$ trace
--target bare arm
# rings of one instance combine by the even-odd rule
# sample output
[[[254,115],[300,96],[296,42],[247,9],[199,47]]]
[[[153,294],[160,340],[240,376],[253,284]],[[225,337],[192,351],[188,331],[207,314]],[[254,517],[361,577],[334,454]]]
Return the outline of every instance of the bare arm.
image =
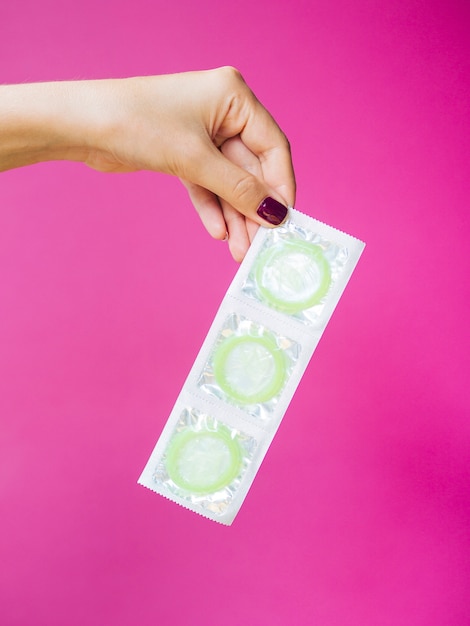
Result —
[[[213,237],[223,240],[228,232],[232,256],[241,261],[258,225],[276,226],[285,219],[287,206],[293,206],[295,197],[295,183],[288,141],[271,116],[256,98],[237,71],[231,67],[214,70],[138,78],[60,82],[0,86],[0,171],[50,160],[67,160],[80,161],[97,170],[109,172],[125,172],[146,169],[174,175],[183,181],[206,228]]]

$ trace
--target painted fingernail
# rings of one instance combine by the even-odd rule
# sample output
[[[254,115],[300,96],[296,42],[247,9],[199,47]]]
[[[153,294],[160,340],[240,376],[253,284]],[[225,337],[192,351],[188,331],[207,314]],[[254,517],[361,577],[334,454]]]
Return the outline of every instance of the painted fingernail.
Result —
[[[282,204],[276,200],[268,196],[259,206],[257,210],[257,214],[262,218],[272,225],[277,226],[283,222],[287,215],[288,209]]]

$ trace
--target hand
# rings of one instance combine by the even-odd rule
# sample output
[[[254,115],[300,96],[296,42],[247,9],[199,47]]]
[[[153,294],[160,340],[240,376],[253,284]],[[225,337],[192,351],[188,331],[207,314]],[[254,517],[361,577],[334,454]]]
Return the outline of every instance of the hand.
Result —
[[[125,172],[146,169],[178,176],[185,185],[206,229],[216,239],[228,239],[231,252],[236,260],[242,259],[259,224],[273,227],[282,222],[295,198],[295,183],[288,141],[271,116],[259,102],[236,70],[230,67],[207,71],[137,78],[36,84],[1,88],[0,95],[8,97],[17,99],[15,124],[21,117],[23,133],[28,133],[29,150],[19,150],[11,135],[7,137],[16,149],[1,161],[9,142],[4,140],[0,155],[0,169],[51,159],[79,160],[100,171]],[[6,125],[11,127],[12,119],[7,116]]]
[[[274,206],[276,212],[267,223],[256,211],[263,200],[269,196],[284,205],[294,205],[295,186],[289,147],[285,137],[264,107],[260,104],[236,70],[232,68],[222,68],[218,70],[124,80],[104,83],[104,97],[109,99],[103,109],[112,121],[105,145],[90,152],[86,162],[93,168],[108,171],[128,171],[134,169],[149,169],[168,173],[179,177],[185,185],[206,229],[214,238],[223,239],[228,235],[229,246],[235,259],[242,259],[259,224],[277,224],[286,216],[283,207]]]

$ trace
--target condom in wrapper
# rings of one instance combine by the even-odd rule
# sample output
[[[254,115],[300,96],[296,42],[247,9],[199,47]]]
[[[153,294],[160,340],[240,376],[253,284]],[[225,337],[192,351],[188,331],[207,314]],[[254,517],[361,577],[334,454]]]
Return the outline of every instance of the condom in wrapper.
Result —
[[[193,511],[222,524],[231,525],[240,508],[325,328],[360,257],[365,244],[350,236],[291,209],[289,219],[280,227],[273,229],[260,228],[248,252],[224,298],[158,441],[139,479],[139,483]]]
[[[213,348],[205,363],[198,381],[199,388],[209,395],[220,399],[229,404],[240,407],[244,412],[261,420],[271,419],[282,391],[292,373],[301,349],[300,344],[285,336],[274,332],[264,325],[238,313],[230,313],[222,323]]]

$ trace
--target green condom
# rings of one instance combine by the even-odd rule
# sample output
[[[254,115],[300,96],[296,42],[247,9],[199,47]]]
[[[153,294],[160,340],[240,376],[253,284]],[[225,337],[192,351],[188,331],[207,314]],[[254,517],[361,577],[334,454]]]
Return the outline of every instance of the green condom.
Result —
[[[283,353],[278,347],[274,339],[267,335],[261,337],[248,335],[235,335],[224,340],[216,350],[213,360],[213,368],[215,380],[221,389],[231,398],[240,404],[256,404],[268,401],[278,394],[282,388],[287,375],[287,362]]]
[[[261,254],[254,268],[254,276],[260,296],[271,307],[289,314],[294,314],[307,309],[319,303],[328,291],[331,283],[331,277],[330,266],[319,246],[305,241],[281,241]]]
[[[170,442],[167,452],[166,461],[166,466],[169,477],[178,487],[195,494],[204,494],[213,493],[229,485],[241,472],[242,454],[239,444],[236,439],[232,438],[227,428],[220,426],[216,431],[208,430],[196,431],[188,429],[176,434]]]

